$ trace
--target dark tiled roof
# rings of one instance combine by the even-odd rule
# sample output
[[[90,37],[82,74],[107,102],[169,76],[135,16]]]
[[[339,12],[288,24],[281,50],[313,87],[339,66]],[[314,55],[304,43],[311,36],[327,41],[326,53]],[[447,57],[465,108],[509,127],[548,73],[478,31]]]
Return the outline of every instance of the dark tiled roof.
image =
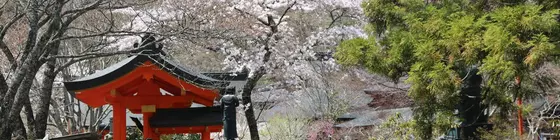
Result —
[[[248,74],[220,73],[199,73],[191,70],[182,66],[175,62],[162,57],[158,55],[151,55],[142,54],[138,55],[132,56],[117,63],[107,68],[90,75],[84,77],[73,81],[68,82],[64,82],[65,87],[70,91],[82,90],[98,86],[107,83],[116,79],[132,71],[146,61],[151,61],[162,69],[179,78],[200,87],[214,89],[225,89],[229,85],[230,81],[235,81],[246,80]]]
[[[396,109],[392,109],[373,111],[367,112],[369,111],[351,113],[352,115],[357,116],[355,119],[335,125],[334,127],[339,128],[364,127],[365,126],[375,126],[383,123],[383,121],[397,113],[400,113],[402,118],[406,120],[407,120],[411,118],[412,116],[412,112],[411,108],[398,108]]]
[[[388,109],[399,108],[408,107],[412,106],[413,102],[407,95],[408,94],[404,91],[384,91],[368,90],[363,91],[372,98],[371,102],[367,104],[370,107],[380,109]]]

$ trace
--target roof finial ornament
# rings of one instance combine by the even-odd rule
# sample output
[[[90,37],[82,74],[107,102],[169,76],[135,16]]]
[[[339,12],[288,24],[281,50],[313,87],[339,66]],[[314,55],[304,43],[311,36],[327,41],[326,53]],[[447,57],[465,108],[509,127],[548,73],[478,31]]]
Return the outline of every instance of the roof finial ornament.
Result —
[[[142,38],[140,44],[138,43],[134,43],[133,47],[136,49],[138,48],[142,48],[138,50],[133,52],[134,53],[147,54],[152,55],[156,54],[160,54],[164,56],[166,56],[166,54],[163,50],[163,45],[159,42],[162,40],[156,40],[155,35],[152,33],[147,33],[140,38]]]

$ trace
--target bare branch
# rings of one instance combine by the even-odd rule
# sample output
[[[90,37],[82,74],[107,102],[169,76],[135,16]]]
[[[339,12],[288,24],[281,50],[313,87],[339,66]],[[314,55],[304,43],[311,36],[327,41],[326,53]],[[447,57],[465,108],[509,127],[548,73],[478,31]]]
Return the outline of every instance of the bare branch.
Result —
[[[92,10],[96,9],[97,7],[101,5],[101,2],[105,1],[103,0],[98,0],[84,7],[76,9],[69,10],[62,13],[62,15],[65,15],[77,13],[81,13]]]
[[[12,65],[15,64],[15,58],[8,47],[4,42],[5,41],[0,40],[0,48],[4,54],[7,58],[11,65],[12,63]]]
[[[278,22],[275,26],[278,26],[280,24],[287,13],[296,3],[298,1],[295,1],[285,9]]]
[[[138,51],[143,49],[145,48],[137,48],[135,49],[122,51],[110,52],[91,53],[87,53],[78,55],[63,55],[51,56],[47,58],[48,60],[52,59],[61,58],[78,58],[93,57],[95,58],[100,57],[111,56],[121,54],[129,54],[135,51]]]
[[[40,21],[39,20],[38,26],[41,27],[47,23],[49,22],[47,21],[50,21],[52,17],[52,15],[48,14],[45,18]]]
[[[151,34],[165,36],[169,36],[174,34],[165,34],[157,33],[142,31],[138,32],[130,31],[121,30],[123,31],[116,31],[108,30],[106,31],[93,34],[78,36],[67,36],[51,40],[51,42],[58,41],[73,39],[77,39],[88,38],[104,36],[105,37],[115,37],[126,36],[144,34]]]
[[[0,72],[0,97],[3,97],[5,93],[6,93],[8,88],[8,83],[7,85],[6,79],[3,74],[4,73]]]
[[[243,14],[241,15],[247,15],[256,19],[263,24],[267,26],[270,26],[270,24],[266,21],[263,19],[257,17],[257,16],[242,10],[236,7],[234,9],[241,13]]]
[[[16,15],[11,21],[7,23],[4,27],[0,26],[1,30],[0,31],[0,48],[4,54],[7,58],[9,62],[13,65],[15,64],[15,58],[12,53],[8,46],[7,46],[3,40],[4,37],[11,26],[15,23],[21,18],[25,15],[22,13],[23,14]]]
[[[24,13],[20,13],[20,14],[14,16],[11,21],[7,23],[3,28],[1,25],[0,27],[2,27],[0,33],[0,39],[4,39],[3,38],[7,32],[9,28],[25,15]]]
[[[152,0],[141,3],[137,3],[133,4],[118,6],[100,6],[104,3],[101,3],[105,0],[97,0],[97,1],[87,6],[80,8],[66,11],[61,15],[65,15],[78,13],[82,13],[93,10],[110,10],[126,8],[135,6],[139,6],[151,3],[156,1],[157,0]]]
[[[4,8],[10,0],[6,0],[2,5],[1,7],[0,5],[0,9],[4,9]],[[3,11],[0,11],[0,17],[2,15]]]
[[[332,28],[336,22],[340,20],[343,16],[344,17],[347,11],[346,9],[342,9],[342,13],[337,15],[335,15],[335,13],[337,10],[341,10],[338,8],[334,8],[336,9],[331,10],[329,13],[331,20],[331,22],[327,28],[328,29]]]
[[[51,56],[48,58],[46,59],[66,58],[70,58],[72,59],[67,62],[58,67],[55,71],[55,73],[57,73],[70,66],[75,63],[90,59],[98,58],[124,54],[131,54],[135,52],[137,52],[146,48],[147,45],[143,46],[141,46],[135,49],[122,51],[110,52],[89,53],[88,53],[77,55],[63,55]],[[159,42],[165,39],[166,38],[162,38],[157,40],[154,42]]]

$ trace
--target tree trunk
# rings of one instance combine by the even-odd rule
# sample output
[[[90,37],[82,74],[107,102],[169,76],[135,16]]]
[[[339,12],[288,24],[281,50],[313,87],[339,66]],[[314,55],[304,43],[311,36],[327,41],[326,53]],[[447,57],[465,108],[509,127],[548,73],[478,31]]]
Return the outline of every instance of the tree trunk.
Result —
[[[3,73],[0,72],[0,101],[2,101],[2,97],[3,99],[5,93],[7,92],[8,88],[8,86],[5,78],[3,74]]]
[[[5,122],[2,124],[8,124],[2,126],[1,136],[0,139],[9,139],[11,136],[11,132],[12,134],[14,126],[16,126],[15,122],[16,122],[26,100],[29,102],[29,94],[28,96],[31,87],[33,83],[33,80],[37,71],[38,71],[38,66],[37,66],[30,68],[30,72],[26,73],[24,77],[25,77],[18,89],[13,102],[12,103],[11,108],[5,108],[7,116],[4,119]]]
[[[16,126],[15,121],[16,123],[24,104],[29,101],[29,94],[34,78],[40,67],[44,62],[39,61],[42,51],[41,47],[35,47],[23,64],[22,66],[18,68],[18,74],[14,75],[16,80],[11,85],[4,99],[4,104],[3,104],[1,113],[3,117],[3,121],[2,124],[7,124],[0,127],[0,139],[10,139],[14,126]]]
[[[258,127],[256,120],[254,111],[251,99],[252,90],[254,86],[249,88],[246,87],[250,85],[248,84],[252,84],[254,85],[257,83],[250,83],[248,82],[242,93],[242,101],[245,107],[248,107],[248,109],[245,109],[245,115],[249,129],[251,137],[251,140],[259,140]]]
[[[14,100],[14,97],[18,97],[15,95],[20,95],[24,93],[25,91],[29,92],[29,88],[33,80],[27,80],[31,82],[22,82],[31,73],[30,69],[38,59],[40,55],[40,49],[36,47],[37,48],[26,50],[22,53],[27,55],[30,51],[31,56],[23,56],[22,59],[23,65],[16,70],[17,74],[15,74],[7,91],[2,99],[2,105],[0,109],[0,123],[3,124],[0,128],[0,139],[11,139],[11,136],[14,126],[17,126],[17,120],[19,117],[16,118],[19,114],[21,110],[21,104],[12,104],[18,102],[18,99],[21,102],[20,98]],[[40,18],[38,14],[39,12],[39,5],[38,1],[30,1],[29,11],[26,13],[28,21],[28,30],[26,43],[24,48],[32,48],[36,43],[36,38],[38,35],[39,27],[38,22]],[[29,84],[26,89],[21,88],[21,83]]]
[[[24,100],[25,113],[27,121],[27,129],[29,130],[28,135],[26,135],[29,140],[32,140],[37,139],[35,132],[36,132],[36,127],[35,129],[36,122],[34,118],[34,114],[33,113],[31,104],[29,100],[27,99],[28,100]],[[28,95],[29,97],[28,93],[25,98],[29,98]]]
[[[88,106],[88,110],[90,114],[89,115],[89,127],[88,132],[97,132],[97,125],[95,121],[96,119],[95,120],[96,116],[95,114],[96,110],[95,109]]]
[[[258,129],[257,121],[255,115],[251,97],[252,92],[257,83],[260,79],[265,73],[265,71],[263,67],[259,68],[254,74],[254,76],[249,78],[246,85],[244,87],[242,93],[242,101],[244,106],[248,107],[245,111],[245,115],[248,125],[251,137],[251,140],[258,140],[260,139]]]
[[[18,125],[16,125],[15,134],[16,135],[15,139],[17,140],[21,140],[26,139],[27,134],[24,125],[22,118],[18,116],[17,122],[14,122]]]
[[[54,122],[56,127],[57,127],[62,134],[63,135],[68,135],[68,133],[64,126],[63,122],[61,121],[62,119],[62,114],[59,109],[61,108],[59,104],[55,101],[51,101],[50,103],[51,103],[53,110],[52,108],[52,113],[49,113],[50,117],[51,115],[52,122]]]
[[[72,116],[74,107],[73,106],[71,98],[73,98],[67,94],[64,94],[63,107],[62,114],[64,118],[66,130],[69,134],[73,134],[73,132],[71,120],[73,120]]]
[[[42,86],[39,93],[39,101],[37,113],[36,118],[35,117],[36,122],[35,126],[36,128],[35,134],[38,138],[42,138],[45,136],[45,132],[47,127],[47,123],[50,104],[53,84],[57,74],[55,73],[56,65],[56,60],[52,59],[54,60],[49,60],[46,64],[46,70],[43,72],[44,76],[42,83]],[[58,51],[58,45],[56,45],[57,47],[52,50],[51,55],[56,55]]]
[[[257,121],[255,115],[253,106],[251,98],[252,92],[256,85],[259,80],[266,74],[266,70],[264,66],[260,66],[254,73],[253,76],[248,78],[247,82],[243,89],[242,93],[242,97],[243,105],[249,108],[245,109],[245,115],[248,125],[251,137],[251,140],[260,140],[259,135]],[[263,59],[263,63],[267,63],[270,59],[271,53],[269,44],[268,44],[275,31],[273,31],[267,38],[265,42],[267,43],[264,48],[265,52]],[[243,71],[247,71],[246,69]]]
[[[13,130],[18,124],[16,119],[20,119],[19,114],[21,110],[17,111],[18,106],[22,106],[24,104],[19,103],[19,105],[15,104],[14,103],[14,97],[18,97],[19,98],[24,96],[21,96],[21,92],[21,91],[19,87],[23,87],[23,85],[27,84],[31,85],[33,80],[29,80],[32,78],[26,78],[28,74],[24,73],[20,73],[22,74],[15,75],[16,81],[16,82],[19,81],[24,84],[21,86],[18,86],[21,84],[14,83],[10,85],[12,85],[4,98],[4,102],[2,108],[1,115],[2,113],[2,126],[0,129],[0,139],[11,139],[11,134]],[[14,87],[18,87],[18,88],[14,90]],[[19,97],[15,95],[19,95],[21,97]],[[26,89],[29,91],[29,88]],[[21,99],[18,100],[21,101]],[[21,79],[23,80],[18,80]]]
[[[23,64],[18,69],[14,84],[13,83],[6,95],[12,98],[4,98],[5,101],[13,98],[13,102],[8,102],[2,112],[2,116],[8,116],[3,119],[5,125],[0,128],[0,139],[8,139],[13,131],[11,126],[14,126],[13,121],[21,111],[25,103],[29,101],[29,92],[36,74],[41,66],[46,62],[40,58],[47,56],[52,53],[51,50],[58,49],[58,42],[54,43],[50,43],[48,42],[54,38],[51,37],[60,37],[64,31],[60,26],[61,19],[60,18],[60,12],[63,2],[58,2],[58,8],[52,14],[56,16],[48,26],[47,30],[39,37],[38,33],[40,28],[39,21],[40,18],[38,8],[40,6],[38,1],[29,1],[32,10],[28,11],[27,15],[29,20],[29,30],[25,48],[31,47],[31,51],[24,51],[24,55],[25,59],[22,59]],[[34,128],[36,123],[29,124],[29,128]],[[30,108],[30,116],[32,117],[32,112]],[[32,135],[37,133],[33,130]],[[33,120],[34,118],[28,118]]]

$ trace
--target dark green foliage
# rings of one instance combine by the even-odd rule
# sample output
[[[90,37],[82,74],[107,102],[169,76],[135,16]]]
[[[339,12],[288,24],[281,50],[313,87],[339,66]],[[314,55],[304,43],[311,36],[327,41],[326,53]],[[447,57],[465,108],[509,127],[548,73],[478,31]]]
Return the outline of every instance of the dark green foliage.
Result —
[[[161,140],[201,140],[201,135],[199,134],[174,134],[172,135],[166,135],[162,136]]]
[[[137,128],[135,127],[127,127],[127,132],[126,139],[129,140],[142,140],[143,138],[142,132]],[[112,134],[111,133],[106,136],[102,136],[105,137],[105,140],[113,140]]]
[[[201,135],[199,134],[173,134],[169,135],[162,135],[161,138],[163,140],[199,140],[201,139]],[[126,139],[129,140],[141,140],[143,139],[143,135],[141,131],[138,128],[134,127],[130,127],[128,128],[127,129],[127,134]],[[107,140],[113,140],[112,136],[111,136],[104,138]]]
[[[338,49],[336,55],[339,62],[346,65],[360,65],[375,73],[383,75],[395,80],[401,77],[408,77],[407,82],[411,84],[409,95],[415,102],[414,125],[417,137],[423,139],[429,139],[454,126],[457,119],[452,113],[460,99],[460,87],[463,82],[463,73],[472,66],[476,66],[481,70],[477,73],[483,77],[482,103],[499,107],[498,115],[504,120],[514,108],[512,100],[520,95],[529,98],[539,93],[536,89],[539,80],[532,72],[540,67],[546,62],[555,60],[559,50],[560,33],[558,19],[558,3],[554,0],[541,0],[536,2],[521,0],[440,0],[427,2],[423,0],[367,0],[363,4],[364,11],[370,22],[366,29],[369,34],[369,38],[359,38],[343,42]],[[521,77],[521,87],[516,87],[513,83],[516,76]]]
[[[135,127],[128,127],[127,130],[127,140],[142,140],[143,138],[142,132],[137,128]]]

